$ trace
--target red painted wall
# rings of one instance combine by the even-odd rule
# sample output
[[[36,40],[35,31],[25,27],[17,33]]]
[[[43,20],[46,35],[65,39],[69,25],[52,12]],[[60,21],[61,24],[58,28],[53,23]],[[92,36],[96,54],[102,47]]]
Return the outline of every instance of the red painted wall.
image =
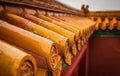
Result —
[[[108,38],[102,37],[104,38],[100,37],[92,37],[91,39],[90,37],[89,44],[89,54],[88,59],[89,57],[88,61],[89,59],[88,64],[88,76],[120,76],[120,38]]]

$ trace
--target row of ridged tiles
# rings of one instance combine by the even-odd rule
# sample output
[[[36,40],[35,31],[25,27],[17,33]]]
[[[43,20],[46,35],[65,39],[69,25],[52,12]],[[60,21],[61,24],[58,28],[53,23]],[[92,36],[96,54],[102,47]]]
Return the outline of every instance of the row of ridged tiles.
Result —
[[[120,21],[116,18],[118,17],[113,17],[111,18],[107,17],[101,18],[103,17],[91,17],[89,18],[93,21],[95,21],[96,26],[96,30],[108,30],[106,29],[111,30],[120,30]]]
[[[0,12],[0,68],[0,76],[36,76],[38,73],[38,76],[44,76],[48,75],[48,71],[50,71],[52,76],[60,76],[61,72],[63,68],[63,62],[65,66],[66,65],[71,65],[71,59],[78,53],[76,52],[80,52],[81,48],[87,41],[94,31],[95,29],[95,22],[94,22],[89,19],[84,17],[72,16],[47,16],[39,14],[34,15],[25,13],[26,14],[19,15],[11,13],[5,11],[1,11],[3,12]]]

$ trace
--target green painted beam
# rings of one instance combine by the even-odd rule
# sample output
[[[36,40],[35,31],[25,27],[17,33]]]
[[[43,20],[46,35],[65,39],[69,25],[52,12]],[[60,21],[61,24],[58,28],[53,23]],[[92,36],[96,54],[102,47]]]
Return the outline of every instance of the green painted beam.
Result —
[[[120,31],[119,31],[115,29],[113,30],[103,30],[105,31],[101,30],[95,31],[93,34],[94,37],[120,37]]]

